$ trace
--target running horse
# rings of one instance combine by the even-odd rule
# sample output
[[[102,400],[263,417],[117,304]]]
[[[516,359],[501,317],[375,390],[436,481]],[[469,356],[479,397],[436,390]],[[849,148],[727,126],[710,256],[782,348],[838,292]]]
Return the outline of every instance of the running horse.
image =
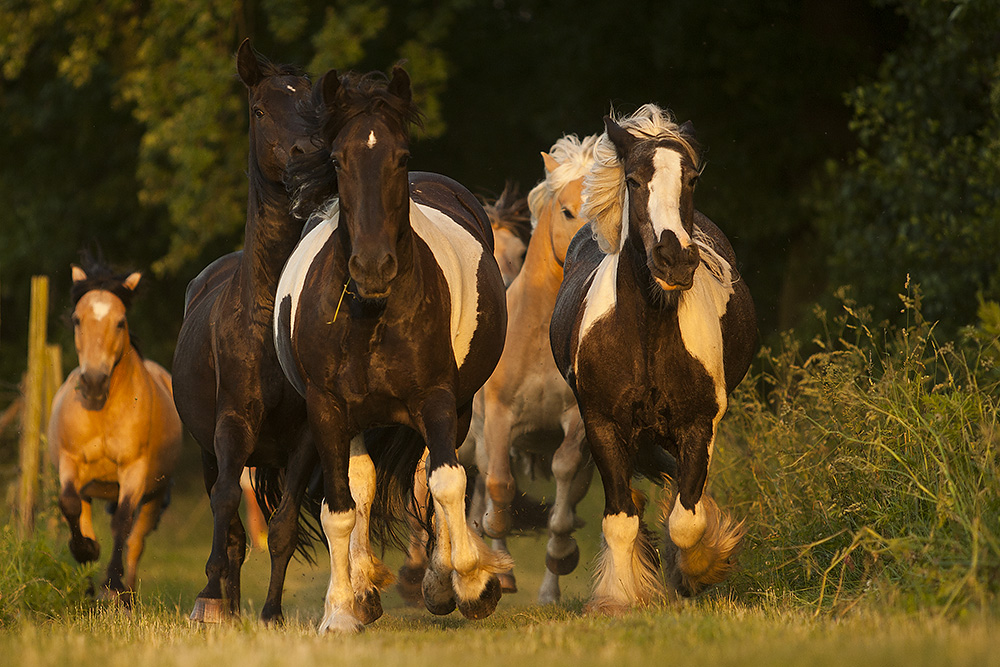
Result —
[[[99,262],[87,261],[84,268],[72,266],[72,322],[79,363],[54,396],[48,431],[50,454],[59,471],[59,505],[71,529],[70,552],[81,564],[98,559],[100,550],[92,522],[92,498],[106,499],[115,507],[112,519],[113,548],[103,588],[129,606],[136,586],[137,568],[147,534],[157,526],[162,511],[168,502],[171,480],[181,447],[181,423],[173,404],[170,374],[158,364],[141,356],[131,339],[126,313],[141,276],[138,272],[118,275]]]
[[[572,535],[578,522],[574,509],[588,490],[593,471],[576,399],[553,361],[548,331],[563,273],[563,265],[570,240],[585,222],[580,216],[583,180],[592,163],[596,135],[580,139],[573,135],[560,138],[542,157],[546,176],[527,196],[533,229],[522,269],[507,290],[508,327],[504,351],[497,368],[483,388],[484,422],[477,439],[476,454],[478,468],[485,474],[486,504],[483,527],[485,533],[496,540],[494,547],[506,549],[503,541],[512,526],[510,506],[517,492],[511,469],[511,451],[551,460],[551,470],[556,482],[556,494],[548,519],[549,537],[546,556],[546,569],[539,593],[540,604],[560,601],[559,576],[571,573],[579,561],[579,549]],[[507,587],[517,590],[512,572],[501,580]]]
[[[245,465],[257,466],[259,471],[316,465],[305,437],[305,404],[284,378],[273,348],[272,315],[278,276],[301,234],[302,222],[289,214],[289,199],[283,183],[285,165],[292,154],[312,151],[299,109],[310,102],[311,81],[297,68],[272,64],[256,54],[246,39],[237,53],[237,72],[249,94],[249,192],[244,249],[216,260],[188,285],[185,312],[173,360],[176,405],[182,420],[201,446],[203,474],[213,513],[212,549],[206,565],[207,584],[197,597],[190,619],[208,623],[219,622],[240,610],[240,570],[246,552],[246,533],[238,514],[241,495],[240,478]],[[286,567],[298,541],[298,509],[304,489],[292,488],[270,523],[268,544],[272,562],[271,582],[261,615],[264,621],[281,621],[281,595]]]
[[[435,545],[423,583],[424,604],[434,614],[449,614],[456,606],[467,618],[482,618],[493,612],[502,592],[496,573],[510,568],[510,560],[492,551],[468,527],[465,515],[466,472],[455,456],[471,420],[473,396],[491,374],[501,353],[506,322],[503,283],[495,260],[489,220],[478,201],[460,184],[437,174],[408,172],[409,126],[420,119],[406,71],[396,66],[390,80],[379,72],[361,76],[327,71],[314,92],[319,152],[292,161],[288,179],[295,188],[295,211],[316,212],[318,221],[303,238],[283,270],[276,298],[275,346],[287,377],[306,400],[309,425],[321,460],[325,495],[320,519],[330,548],[331,575],[320,632],[355,632],[381,614],[379,581],[386,568],[372,556],[368,538],[370,509],[376,492],[376,469],[394,470],[384,481],[410,486],[425,446],[429,451],[426,468],[434,516]],[[399,451],[373,460],[361,435],[367,428],[399,424],[420,434]],[[404,511],[402,496],[397,496],[400,514]]]
[[[658,557],[641,519],[630,482],[637,470],[656,480],[668,467],[655,458],[669,451],[677,491],[668,520],[665,570],[676,591],[688,596],[726,576],[744,529],[721,511],[704,489],[718,425],[727,408],[727,396],[745,376],[756,347],[755,313],[749,291],[736,270],[733,248],[718,227],[694,209],[694,188],[702,168],[691,125],[678,126],[667,112],[648,104],[620,122],[605,117],[605,130],[595,150],[595,163],[585,182],[585,215],[591,223],[572,240],[550,330],[555,362],[577,396],[591,451],[604,483],[603,545],[588,609],[608,613],[662,599]]]
[[[522,267],[532,230],[526,198],[519,197],[517,186],[508,181],[497,200],[483,202],[483,207],[489,217],[494,237],[494,256],[498,264],[505,286],[509,286]]]

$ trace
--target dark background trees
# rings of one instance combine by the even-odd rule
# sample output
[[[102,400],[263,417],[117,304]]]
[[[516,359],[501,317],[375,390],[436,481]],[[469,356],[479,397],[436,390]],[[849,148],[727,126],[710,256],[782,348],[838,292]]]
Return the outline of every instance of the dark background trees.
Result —
[[[721,0],[711,3],[641,0],[629,4],[575,0],[409,0],[391,3],[374,0],[245,0],[236,3],[184,0],[171,2],[2,0],[0,12],[0,237],[0,381],[15,383],[24,364],[29,275],[43,272],[53,277],[53,332],[69,346],[70,339],[55,317],[66,309],[70,265],[82,247],[97,245],[122,267],[146,269],[144,291],[131,318],[150,356],[168,363],[181,316],[184,285],[211,259],[240,245],[245,207],[246,115],[244,93],[236,80],[233,53],[244,36],[272,60],[301,64],[317,75],[330,67],[384,70],[404,57],[428,120],[414,147],[413,167],[446,172],[479,193],[495,194],[512,178],[526,191],[541,177],[539,153],[564,133],[594,134],[611,107],[626,112],[653,100],[695,124],[709,162],[696,201],[734,240],[766,334],[797,323],[809,305],[846,283],[882,317],[893,317],[906,274],[923,286],[927,313],[953,328],[972,321],[979,293],[995,300],[1000,294],[996,249],[1000,236],[1000,126],[1000,3],[984,0]]]

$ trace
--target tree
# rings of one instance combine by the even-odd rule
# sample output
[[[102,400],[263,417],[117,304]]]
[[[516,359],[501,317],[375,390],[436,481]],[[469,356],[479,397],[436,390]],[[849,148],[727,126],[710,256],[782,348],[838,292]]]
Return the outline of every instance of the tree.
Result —
[[[819,223],[831,252],[829,263],[831,284],[852,284],[858,302],[875,305],[878,316],[893,317],[898,313],[898,295],[908,276],[922,287],[926,317],[943,320],[949,330],[974,321],[978,303],[977,293],[995,301],[1000,295],[1000,262],[996,259],[1000,240],[1000,72],[1000,4],[989,0],[880,0],[896,10],[907,21],[906,40],[882,62],[875,80],[854,89],[847,97],[853,111],[851,126],[861,144],[845,166],[830,165],[835,190],[818,198]]]

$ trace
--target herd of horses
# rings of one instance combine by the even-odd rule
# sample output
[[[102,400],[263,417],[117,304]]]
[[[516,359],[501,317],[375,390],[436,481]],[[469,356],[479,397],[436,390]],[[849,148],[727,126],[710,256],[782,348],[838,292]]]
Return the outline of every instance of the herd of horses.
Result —
[[[268,62],[244,42],[237,53],[237,72],[249,95],[249,196],[244,248],[214,261],[189,283],[171,375],[141,355],[129,339],[126,311],[140,274],[117,274],[96,262],[73,268],[73,323],[79,363],[55,397],[48,441],[59,470],[61,508],[71,529],[70,551],[81,563],[99,557],[90,509],[92,498],[112,501],[114,546],[103,590],[128,604],[144,539],[165,506],[184,425],[199,444],[213,519],[212,547],[191,619],[213,624],[238,613],[247,535],[239,516],[240,476],[248,465],[256,470],[255,489],[267,516],[271,578],[261,620],[281,622],[284,575],[294,551],[320,536],[329,548],[331,577],[319,631],[356,632],[382,615],[380,592],[395,578],[373,552],[372,541],[405,528],[410,541],[399,582],[434,615],[458,611],[471,620],[491,615],[504,591],[517,590],[507,545],[517,491],[511,458],[548,469],[555,481],[540,603],[560,600],[559,579],[579,564],[575,511],[597,467],[606,492],[601,545],[588,610],[611,613],[664,600],[670,589],[687,596],[723,579],[731,568],[743,530],[704,491],[715,438],[730,393],[745,375],[757,342],[753,305],[725,234],[694,208],[693,193],[702,168],[693,129],[652,104],[625,118],[604,117],[604,132],[587,137],[563,136],[543,155],[544,178],[522,202],[510,190],[488,211],[465,187],[443,175],[408,170],[410,129],[421,121],[407,72],[397,65],[390,75],[329,71],[314,83],[299,69]],[[642,519],[644,499],[630,483],[639,474],[677,487],[660,551]]]

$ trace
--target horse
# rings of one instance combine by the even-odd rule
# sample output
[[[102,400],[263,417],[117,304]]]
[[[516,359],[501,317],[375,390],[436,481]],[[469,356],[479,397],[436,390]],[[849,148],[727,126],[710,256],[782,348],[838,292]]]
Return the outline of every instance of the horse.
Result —
[[[287,378],[305,399],[309,423],[325,479],[321,522],[330,548],[331,574],[320,632],[357,632],[381,612],[379,587],[390,580],[385,566],[372,556],[368,538],[370,509],[376,493],[376,469],[388,471],[382,484],[410,485],[425,447],[427,477],[434,513],[435,547],[423,583],[424,605],[434,614],[448,614],[457,607],[468,619],[491,615],[502,595],[496,573],[511,567],[510,560],[491,551],[468,527],[464,513],[466,474],[455,454],[470,425],[473,396],[492,372],[501,353],[506,322],[503,281],[493,254],[492,232],[485,211],[465,188],[443,175],[408,171],[409,126],[419,120],[407,72],[397,65],[391,75],[326,72],[314,91],[315,138],[322,147],[316,153],[296,159],[289,167],[289,184],[294,187],[293,208],[318,220],[301,241],[283,270],[276,297],[275,346]],[[367,428],[390,425],[409,429],[420,437],[404,439],[400,448],[373,460],[362,436]],[[400,495],[398,515],[405,511]]]
[[[170,375],[159,363],[143,358],[131,339],[126,313],[141,276],[139,272],[119,275],[103,264],[90,260],[84,267],[72,266],[72,322],[79,366],[73,370],[54,396],[48,428],[50,455],[59,472],[59,506],[71,530],[70,551],[80,564],[98,559],[100,550],[92,522],[92,498],[106,499],[115,506],[112,519],[113,549],[102,588],[129,606],[137,583],[137,568],[147,534],[155,528],[168,501],[172,477],[181,447],[181,423],[173,404]]]
[[[518,196],[518,188],[509,181],[497,199],[491,201],[483,200],[483,207],[490,221],[494,238],[494,256],[498,264],[505,286],[509,287],[512,281],[521,270],[532,230],[526,199]]]
[[[587,451],[583,427],[575,397],[553,361],[547,330],[563,275],[563,264],[570,240],[585,222],[579,215],[582,203],[582,182],[592,163],[596,135],[580,139],[573,135],[561,137],[542,157],[546,177],[529,192],[528,200],[533,229],[522,269],[507,290],[508,327],[503,356],[483,390],[484,420],[476,442],[476,463],[485,476],[486,505],[482,523],[485,534],[495,539],[494,547],[506,551],[504,540],[511,528],[510,505],[517,491],[511,469],[511,451],[551,460],[551,470],[556,482],[556,498],[549,515],[546,569],[538,598],[542,605],[560,600],[559,576],[571,573],[579,561],[579,548],[572,536],[576,526],[575,507],[587,492],[593,470]],[[513,572],[500,579],[507,589],[517,590]]]
[[[702,168],[691,124],[677,125],[669,113],[650,103],[620,122],[605,116],[605,129],[595,149],[595,163],[585,180],[584,215],[590,222],[572,239],[550,329],[550,339],[556,364],[577,397],[591,451],[604,485],[603,544],[588,610],[610,613],[663,600],[665,592],[658,575],[658,558],[629,482],[637,471],[663,484],[663,472],[675,478],[677,490],[667,522],[665,571],[676,592],[689,596],[727,576],[744,529],[721,510],[704,489],[718,425],[727,408],[727,396],[743,378],[755,353],[757,334],[754,309],[749,290],[737,272],[732,246],[719,228],[694,208],[694,189]]]
[[[201,446],[204,479],[213,512],[213,544],[206,566],[207,584],[197,597],[190,619],[211,624],[240,613],[240,569],[246,553],[246,533],[238,514],[241,495],[240,478],[245,466],[257,466],[259,472],[288,468],[287,479],[301,480],[306,474],[293,475],[293,470],[309,470],[317,462],[306,441],[305,403],[284,378],[273,348],[272,315],[278,278],[301,233],[302,223],[289,214],[289,198],[283,183],[285,166],[292,155],[313,150],[299,109],[311,101],[311,81],[296,67],[273,64],[257,55],[246,39],[237,52],[237,73],[249,92],[249,192],[244,249],[216,260],[189,284],[185,296],[185,312],[173,360],[176,407],[185,425]],[[272,562],[271,579],[261,618],[266,622],[282,620],[281,599],[285,571],[298,540],[298,509],[305,489],[303,484],[291,489],[269,524],[268,546]]]

